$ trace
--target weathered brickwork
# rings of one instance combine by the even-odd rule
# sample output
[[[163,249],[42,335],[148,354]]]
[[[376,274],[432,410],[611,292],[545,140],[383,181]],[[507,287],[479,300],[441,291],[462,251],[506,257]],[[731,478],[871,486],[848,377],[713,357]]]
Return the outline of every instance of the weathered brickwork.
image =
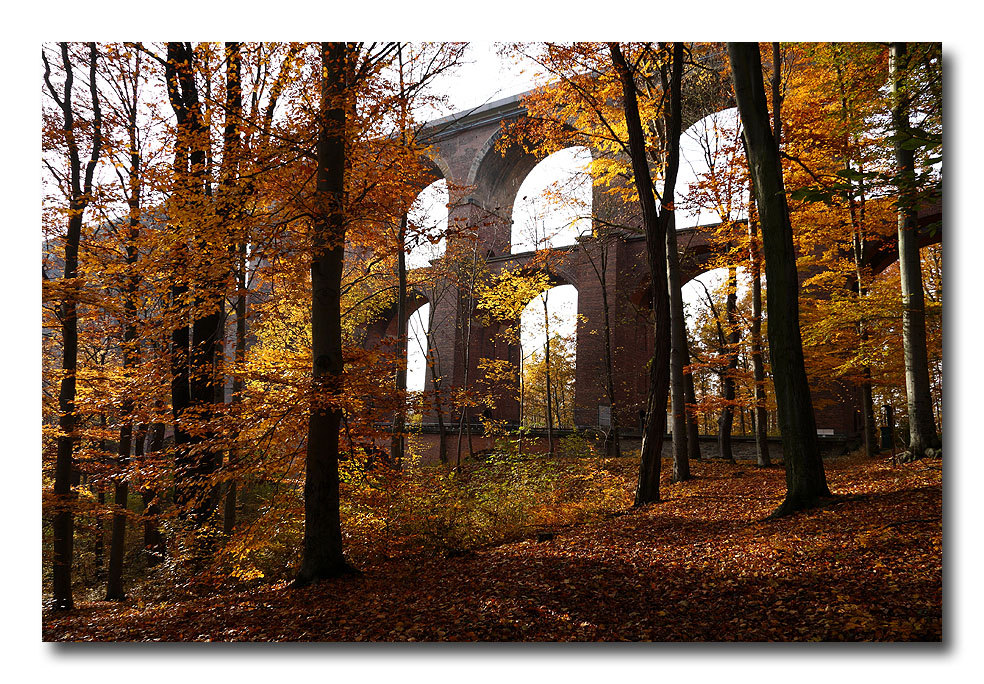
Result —
[[[625,430],[637,431],[648,388],[648,365],[653,349],[649,279],[637,210],[616,203],[596,190],[593,205],[599,223],[627,226],[621,235],[607,245],[604,290],[597,270],[603,246],[590,242],[552,250],[549,271],[554,285],[570,284],[576,286],[578,314],[575,381],[575,421],[578,426],[595,427],[608,404],[604,334],[604,300],[607,295],[612,337],[616,407],[620,423]],[[473,231],[478,241],[468,243],[474,257],[494,274],[504,268],[529,267],[534,254],[510,254],[512,205],[523,180],[540,160],[517,145],[508,145],[503,152],[495,147],[504,123],[526,114],[518,95],[469,112],[432,122],[424,131],[431,139],[434,176],[446,178],[450,190],[449,226]],[[518,369],[521,349],[504,338],[501,324],[483,325],[480,312],[473,312],[467,293],[456,289],[443,295],[435,305],[432,338],[443,388],[478,388],[480,359],[507,359]],[[814,395],[818,429],[849,437],[858,435],[857,389],[849,385]],[[701,228],[690,228],[678,231],[681,267],[686,281],[705,271],[712,247]],[[491,417],[515,423],[519,421],[519,403],[512,388],[495,387],[496,401]],[[366,344],[373,344],[396,331],[395,311],[391,311],[367,330]],[[925,222],[938,221],[942,210],[938,205],[923,211]],[[884,266],[891,262],[891,245],[884,246]],[[416,299],[410,308],[412,312],[426,300]],[[425,389],[434,389],[429,373]],[[480,411],[472,410],[469,418],[476,419]]]

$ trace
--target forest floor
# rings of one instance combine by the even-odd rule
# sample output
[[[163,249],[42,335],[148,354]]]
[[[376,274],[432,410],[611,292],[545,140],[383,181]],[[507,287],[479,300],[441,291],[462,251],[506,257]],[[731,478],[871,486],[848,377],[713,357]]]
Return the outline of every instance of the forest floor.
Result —
[[[828,483],[835,496],[820,508],[777,520],[763,520],[780,503],[785,490],[783,469],[705,460],[692,463],[694,480],[663,486],[663,501],[593,522],[556,530],[552,540],[528,539],[453,557],[419,554],[360,567],[361,573],[297,590],[282,583],[223,590],[175,601],[78,602],[75,610],[64,613],[43,612],[42,627],[44,641],[715,641],[938,641],[942,639],[942,460],[893,465],[883,458],[842,457],[825,462]],[[635,479],[632,458],[621,463],[628,488]]]

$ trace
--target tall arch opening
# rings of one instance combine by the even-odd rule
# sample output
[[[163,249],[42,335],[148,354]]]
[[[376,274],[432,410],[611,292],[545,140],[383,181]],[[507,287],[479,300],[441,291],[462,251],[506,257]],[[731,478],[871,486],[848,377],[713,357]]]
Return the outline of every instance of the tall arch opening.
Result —
[[[444,254],[446,247],[446,237],[448,226],[448,207],[450,200],[447,180],[442,178],[431,183],[418,194],[407,216],[408,227],[405,247],[407,251],[406,263],[408,270],[425,268]],[[426,301],[408,316],[407,327],[406,365],[407,369],[407,391],[422,392],[426,385],[427,357],[429,346],[431,303]]]
[[[744,166],[740,119],[736,108],[730,108],[708,115],[691,126],[682,134],[680,142],[680,166],[676,189],[677,202],[676,221],[677,228],[713,225],[727,221],[743,220],[747,217],[748,189],[741,171]]]
[[[526,177],[520,187],[513,206],[511,237],[511,252],[516,253],[574,244],[578,236],[591,233],[592,182],[589,170],[592,155],[587,147],[576,146],[553,153],[537,164]]]
[[[448,225],[448,207],[450,200],[447,181],[442,178],[432,183],[419,193],[408,213],[408,227],[405,247],[408,251],[406,261],[408,269],[422,268],[428,266],[432,260],[441,256],[445,250]]]
[[[424,390],[426,384],[427,362],[431,304],[427,302],[422,305],[409,317],[408,326],[407,365],[407,391],[420,392]]]
[[[576,362],[577,322],[577,289],[572,285],[561,285],[550,288],[532,299],[524,309],[520,319],[521,327],[520,402],[521,424],[527,427],[547,427],[548,401],[553,427],[574,428],[574,389]]]

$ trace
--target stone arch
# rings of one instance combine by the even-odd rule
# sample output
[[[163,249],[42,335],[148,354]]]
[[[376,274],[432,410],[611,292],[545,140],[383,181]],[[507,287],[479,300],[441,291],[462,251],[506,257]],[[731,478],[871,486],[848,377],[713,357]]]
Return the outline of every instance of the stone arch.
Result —
[[[523,183],[535,167],[551,155],[545,154],[535,154],[524,149],[522,145],[510,141],[500,148],[500,142],[508,135],[500,126],[492,132],[475,155],[468,173],[467,184],[472,190],[467,199],[484,214],[486,223],[494,226],[494,231],[488,231],[488,238],[483,240],[494,254],[499,255],[511,252],[513,214],[517,197]],[[576,148],[585,148],[593,155],[597,153],[586,145],[573,143],[553,152]],[[595,192],[592,191],[592,204],[595,200]]]
[[[736,107],[715,108],[713,111],[697,119],[684,129],[681,138],[681,161],[675,196],[679,206],[676,217],[678,226],[686,227],[715,224],[723,220],[742,220],[746,218],[748,197],[747,185],[743,183],[731,188],[731,198],[719,197],[717,202],[706,197],[704,204],[685,201],[691,184],[710,170],[707,157],[711,158],[717,168],[730,168],[737,157],[745,158],[740,138],[740,123]],[[722,217],[707,206],[708,204],[718,207],[731,205],[730,216]],[[726,158],[720,158],[724,154],[731,154]]]
[[[526,174],[517,191],[511,216],[511,253],[572,245],[576,243],[577,237],[590,232],[593,201],[593,185],[590,175],[575,167],[584,164],[589,166],[593,157],[591,149],[584,145],[570,145],[545,156]],[[573,204],[566,206],[551,205],[551,200],[544,196],[557,183],[567,184],[561,191],[571,196]]]
[[[446,180],[450,183],[452,179],[452,174],[449,165],[435,148],[429,148],[427,153],[419,157],[420,162],[425,169],[429,172],[430,182],[438,180],[442,178]]]
[[[427,267],[431,261],[441,256],[445,250],[450,216],[450,188],[446,178],[438,178],[425,187],[417,194],[408,216],[411,225],[408,231],[407,240],[411,247],[406,259],[408,269],[413,269]],[[442,200],[442,204],[438,204],[437,200]],[[432,241],[439,237],[437,242]],[[417,204],[423,200],[423,204]]]
[[[398,304],[394,301],[382,310],[374,322],[366,327],[365,333],[362,344],[363,348],[369,349],[379,345],[387,338],[395,338],[398,329],[397,312]],[[415,289],[410,290],[406,315],[408,320],[421,306],[430,302],[425,294]]]

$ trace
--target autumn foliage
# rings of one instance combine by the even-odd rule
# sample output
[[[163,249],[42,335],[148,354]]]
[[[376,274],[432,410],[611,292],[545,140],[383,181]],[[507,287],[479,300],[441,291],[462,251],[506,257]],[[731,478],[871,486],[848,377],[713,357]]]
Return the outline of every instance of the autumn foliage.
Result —
[[[941,640],[941,463],[939,450],[897,462],[909,439],[897,227],[901,189],[892,151],[897,142],[915,153],[915,199],[932,202],[941,195],[942,105],[938,44],[917,44],[910,74],[913,132],[903,144],[887,124],[888,48],[880,44],[762,44],[763,78],[776,78],[769,105],[781,113],[781,166],[798,262],[802,348],[816,408],[855,401],[864,439],[824,452],[829,491],[812,510],[765,523],[785,494],[768,331],[758,218],[739,125],[707,123],[733,97],[726,51],[720,43],[510,43],[501,49],[532,61],[542,84],[523,98],[527,116],[502,125],[496,149],[515,144],[537,159],[570,147],[589,149],[593,207],[554,186],[548,201],[573,206],[586,230],[564,250],[536,245],[526,266],[493,271],[481,251],[483,230],[507,218],[441,177],[423,128],[446,104],[431,83],[461,64],[462,43],[47,43],[43,48],[42,164],[42,454],[44,640],[292,641],[495,640],[583,641]],[[581,248],[605,292],[618,292],[605,260],[645,231],[640,196],[671,230],[684,209],[712,217],[699,270],[728,272],[721,285],[704,287],[684,328],[687,418],[721,446],[694,439],[689,473],[674,452],[673,482],[661,483],[662,397],[651,392],[643,460],[653,493],[641,500],[639,429],[617,422],[623,391],[612,379],[615,350],[606,319],[606,355],[609,425],[576,425],[577,341],[558,334],[544,304],[568,253]],[[932,243],[921,254],[932,415],[942,425],[942,248]],[[678,162],[667,129],[680,126],[700,122],[705,168],[664,203],[661,193]],[[660,350],[666,284],[665,272],[648,275],[654,293],[611,306],[645,320]],[[426,304],[431,316],[421,343],[426,379],[422,390],[407,389],[407,319]],[[527,306],[542,319],[547,346],[514,362]],[[424,189],[441,191],[440,202],[470,220],[435,220],[420,209]],[[871,441],[882,405],[897,407],[885,452]],[[760,441],[772,436],[772,462],[743,448],[757,427]],[[670,362],[658,352],[635,372],[656,377]],[[330,545],[335,566],[310,570],[312,554]],[[493,409],[518,401],[519,421],[494,420]],[[482,358],[469,358],[474,325],[482,329]],[[632,128],[623,105],[635,86]]]
[[[761,522],[782,495],[782,471],[710,462],[693,463],[696,479],[667,487],[663,504],[633,511],[610,510],[603,519],[558,529],[549,541],[531,537],[461,553],[412,553],[371,565],[363,576],[295,592],[284,592],[280,585],[257,585],[224,592],[220,604],[207,595],[176,599],[147,588],[126,605],[91,603],[72,615],[45,614],[44,638],[62,640],[327,641],[475,641],[504,640],[581,641],[930,641],[942,639],[941,586],[941,469],[939,461],[894,466],[889,462],[855,457],[827,463],[827,472],[839,500],[811,513],[775,522]],[[632,462],[606,465],[620,483],[623,503],[631,497]]]

